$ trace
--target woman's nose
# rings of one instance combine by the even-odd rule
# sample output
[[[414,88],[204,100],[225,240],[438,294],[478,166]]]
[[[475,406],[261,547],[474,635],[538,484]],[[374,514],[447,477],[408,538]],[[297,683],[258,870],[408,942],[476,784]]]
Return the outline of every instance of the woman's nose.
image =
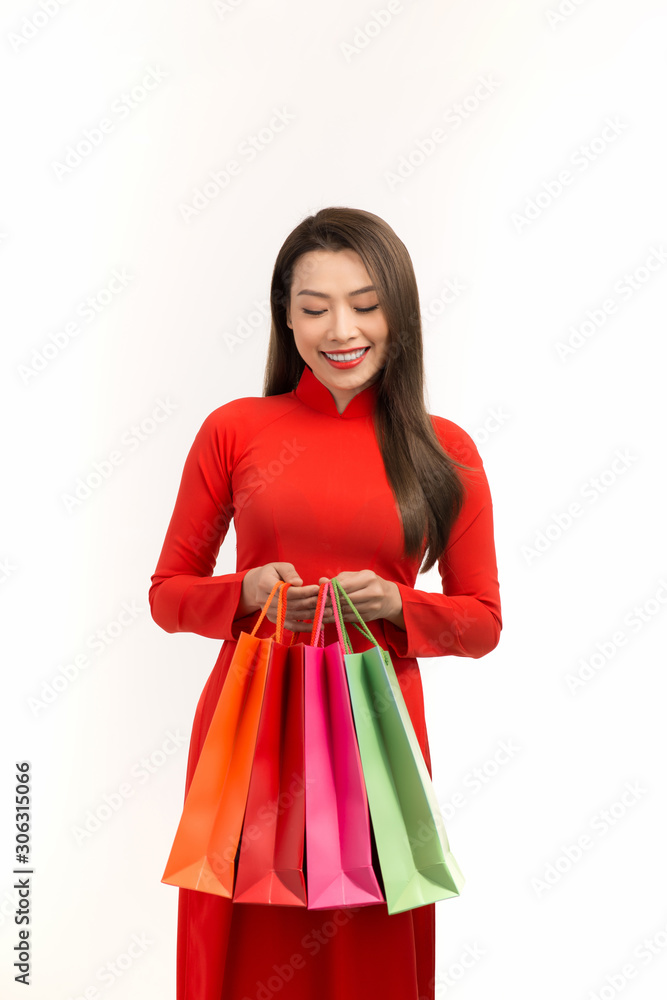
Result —
[[[358,319],[355,313],[346,309],[342,309],[334,312],[331,327],[331,331],[337,341],[341,344],[357,336],[359,331],[358,324]]]

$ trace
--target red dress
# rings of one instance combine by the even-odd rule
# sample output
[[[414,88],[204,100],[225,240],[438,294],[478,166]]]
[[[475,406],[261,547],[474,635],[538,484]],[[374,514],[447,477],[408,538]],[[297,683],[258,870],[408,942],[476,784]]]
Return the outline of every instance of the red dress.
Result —
[[[452,655],[482,657],[497,645],[502,625],[493,530],[492,501],[479,453],[471,437],[453,422],[435,415],[430,418],[447,453],[476,469],[466,475],[467,498],[451,532],[445,555],[439,562],[443,594],[413,589],[421,562],[403,557],[400,521],[373,428],[372,415],[377,392],[375,384],[355,395],[340,415],[330,392],[306,366],[295,390],[277,396],[240,398],[216,408],[203,422],[186,459],[173,512],[149,591],[152,619],[167,632],[187,631],[225,641],[196,707],[187,767],[186,794],[240,631],[251,631],[258,614],[235,618],[245,571],[273,561],[292,562],[306,586],[345,571],[369,569],[398,585],[402,597],[405,630],[379,618],[368,625],[382,646],[389,650],[429,769],[430,760],[418,657]],[[435,905],[389,915],[385,905],[318,911],[293,907],[241,904],[201,891],[178,889],[177,1000],[368,1000],[433,1000],[435,986]],[[216,558],[232,517],[237,535],[237,573],[213,575]],[[348,627],[354,651],[368,648],[369,643],[356,628]],[[271,636],[276,626],[264,618],[257,635]],[[326,625],[325,643],[336,641],[335,625]]]

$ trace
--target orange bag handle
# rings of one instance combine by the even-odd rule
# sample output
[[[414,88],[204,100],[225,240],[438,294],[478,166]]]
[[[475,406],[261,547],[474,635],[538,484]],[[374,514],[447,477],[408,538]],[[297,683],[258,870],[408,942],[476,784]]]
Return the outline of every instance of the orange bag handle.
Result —
[[[279,589],[278,598],[277,614],[276,629],[273,638],[280,643],[284,642],[283,632],[286,608],[286,593],[287,589],[291,584],[282,581]]]
[[[260,624],[267,612],[276,590],[281,584],[283,581],[278,580],[274,585],[268,597],[252,630],[251,635],[255,635],[256,632]]]
[[[271,637],[282,644],[284,640],[283,636],[286,606],[286,594],[287,588],[292,585],[286,581],[279,580],[274,585],[270,593],[250,634],[254,636],[260,624],[267,612],[276,591],[279,587],[276,629]],[[293,643],[296,633],[293,633],[289,643],[290,646]]]

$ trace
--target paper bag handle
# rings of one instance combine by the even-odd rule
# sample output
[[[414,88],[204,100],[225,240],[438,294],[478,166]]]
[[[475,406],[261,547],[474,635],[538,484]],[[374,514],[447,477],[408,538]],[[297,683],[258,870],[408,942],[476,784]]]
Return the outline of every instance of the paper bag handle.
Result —
[[[335,605],[334,615],[339,633],[339,639],[343,648],[344,652],[351,653],[352,649],[351,642],[344,623],[340,602],[341,593],[353,611],[360,624],[354,622],[355,627],[374,645],[383,653],[382,648],[375,637],[366,624],[353,603],[336,577],[329,581]]]
[[[314,646],[319,644],[324,645],[324,632],[322,620],[326,604],[326,599],[329,592],[329,585],[328,582],[319,586],[318,596],[315,611],[313,617],[313,621],[310,638],[309,645]]]
[[[287,588],[292,584],[278,579],[274,585],[270,593],[250,634],[254,636],[272,601],[275,591],[279,588],[276,628],[272,637],[270,637],[283,644],[283,635],[286,606],[286,594]],[[295,634],[294,632],[289,644],[292,644]]]

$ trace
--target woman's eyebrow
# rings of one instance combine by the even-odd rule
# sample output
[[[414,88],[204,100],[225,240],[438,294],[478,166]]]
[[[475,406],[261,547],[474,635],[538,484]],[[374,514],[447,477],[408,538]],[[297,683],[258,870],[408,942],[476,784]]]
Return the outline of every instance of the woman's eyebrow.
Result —
[[[332,298],[328,294],[323,292],[306,289],[296,294],[299,295],[309,295],[327,299]],[[375,285],[369,285],[362,288],[348,293],[350,297],[360,295],[369,291],[375,291]]]

